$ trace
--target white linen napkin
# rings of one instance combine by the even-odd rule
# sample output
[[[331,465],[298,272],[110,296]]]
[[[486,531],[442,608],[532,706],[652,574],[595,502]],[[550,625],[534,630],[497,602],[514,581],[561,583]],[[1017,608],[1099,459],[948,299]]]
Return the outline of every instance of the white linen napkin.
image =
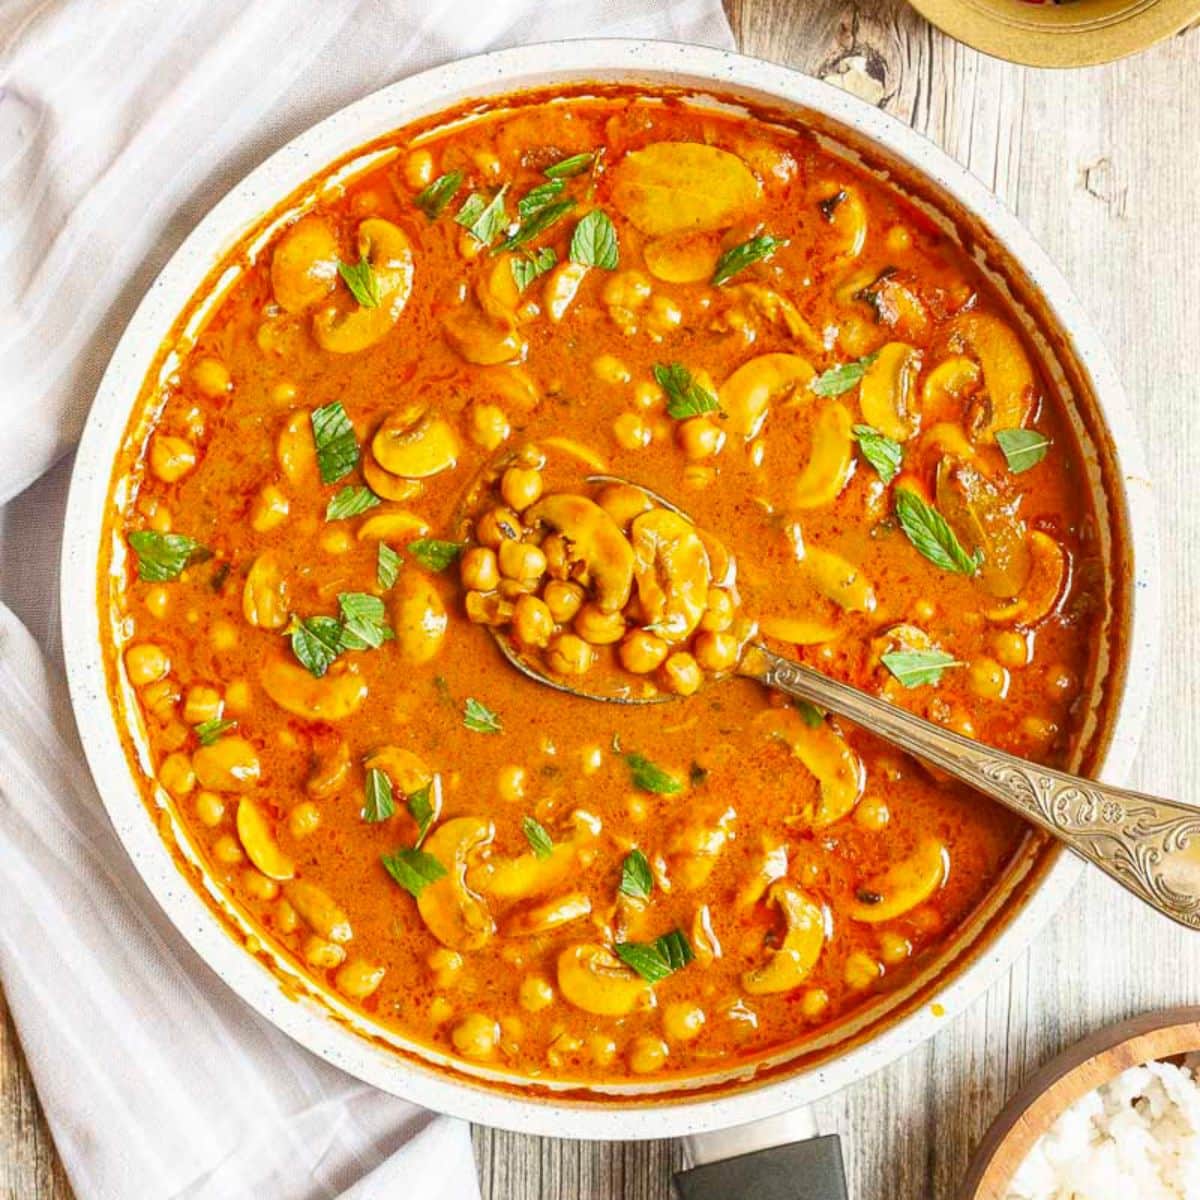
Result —
[[[67,699],[57,629],[57,558],[67,477],[66,463],[41,478],[73,446],[112,348],[143,291],[191,227],[236,180],[294,134],[355,98],[428,65],[507,44],[591,35],[653,37],[726,47],[733,43],[719,0],[492,0],[484,6],[422,0],[174,0],[5,0],[0,7],[0,504],[40,481],[0,513],[0,978],[59,1150],[80,1200],[224,1200],[228,1197],[469,1200],[478,1194],[467,1128],[362,1085],[307,1053],[247,1008],[200,962],[152,901],[111,830],[85,766]]]

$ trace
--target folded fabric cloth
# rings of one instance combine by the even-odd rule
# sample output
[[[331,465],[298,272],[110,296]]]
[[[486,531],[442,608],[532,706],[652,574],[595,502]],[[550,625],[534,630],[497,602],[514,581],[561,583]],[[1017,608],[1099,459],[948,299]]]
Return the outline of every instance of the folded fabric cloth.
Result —
[[[56,565],[67,472],[62,465],[0,512],[0,978],[70,1181],[83,1200],[234,1197],[470,1200],[478,1194],[467,1128],[355,1081],[307,1053],[254,1014],[215,977],[175,932],[142,885],[108,823],[84,763],[67,699],[57,632]],[[203,5],[148,0],[8,0],[0,11],[0,496],[7,501],[45,473],[74,444],[106,361],[140,295],[191,227],[227,188],[279,145],[343,104],[424,66],[505,44],[598,34],[731,45],[719,0],[495,0],[483,7],[421,0],[207,0]]]

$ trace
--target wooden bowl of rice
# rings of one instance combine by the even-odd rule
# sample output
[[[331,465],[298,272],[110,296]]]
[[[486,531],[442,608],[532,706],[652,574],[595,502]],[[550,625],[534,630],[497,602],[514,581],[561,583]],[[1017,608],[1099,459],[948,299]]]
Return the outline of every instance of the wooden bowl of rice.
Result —
[[[1200,1184],[1200,1006],[1149,1013],[1096,1031],[1044,1065],[1008,1103],[984,1136],[957,1197],[962,1200],[1191,1200]]]

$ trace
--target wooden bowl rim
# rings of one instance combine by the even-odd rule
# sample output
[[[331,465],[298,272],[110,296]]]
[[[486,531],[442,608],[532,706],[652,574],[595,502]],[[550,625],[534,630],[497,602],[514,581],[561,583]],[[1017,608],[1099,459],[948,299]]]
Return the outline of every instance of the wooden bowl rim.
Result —
[[[958,1200],[1003,1200],[1012,1177],[1035,1143],[1068,1107],[1092,1090],[1110,1081],[1128,1068],[1183,1053],[1200,1050],[1200,1006],[1183,1006],[1144,1014],[1104,1027],[1088,1035],[1042,1065],[1008,1102],[990,1126],[976,1150],[958,1195]]]

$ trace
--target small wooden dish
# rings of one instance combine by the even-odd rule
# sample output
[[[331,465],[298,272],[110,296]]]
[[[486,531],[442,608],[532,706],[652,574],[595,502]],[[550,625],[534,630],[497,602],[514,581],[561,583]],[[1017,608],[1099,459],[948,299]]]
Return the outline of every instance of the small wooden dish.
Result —
[[[1041,1067],[1002,1110],[985,1135],[974,1156],[958,1194],[958,1200],[1003,1200],[1011,1179],[1036,1142],[1074,1101],[1134,1066],[1200,1050],[1200,1007],[1178,1007],[1136,1017],[1107,1027],[1089,1035]]]

